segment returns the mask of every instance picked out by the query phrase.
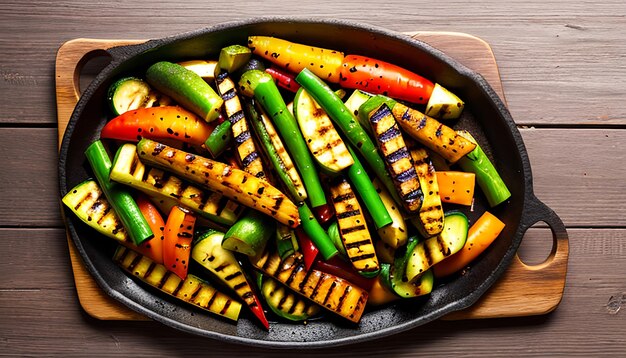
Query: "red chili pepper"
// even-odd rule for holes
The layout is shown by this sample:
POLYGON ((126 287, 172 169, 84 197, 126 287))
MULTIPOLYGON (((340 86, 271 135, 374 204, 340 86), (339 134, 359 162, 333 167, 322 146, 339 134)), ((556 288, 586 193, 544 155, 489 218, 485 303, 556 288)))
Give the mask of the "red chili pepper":
POLYGON ((163 253, 163 261, 167 269, 173 272, 182 279, 186 279, 191 250, 191 245, 193 237, 193 232, 196 219, 195 215, 189 211, 178 206, 174 206, 170 212, 164 230, 163 253))
POLYGON ((344 87, 358 89, 375 94, 383 94, 399 100, 405 100, 413 103, 426 104, 430 97, 434 87, 433 83, 427 79, 419 75, 398 66, 382 61, 367 57, 355 55, 347 55, 344 59, 340 73, 340 84, 344 87))
POLYGON ((137 251, 141 254, 150 258, 156 263, 163 264, 163 250, 164 230, 165 224, 162 216, 154 204, 150 201, 146 195, 141 194, 136 197, 136 202, 140 210, 154 234, 153 238, 144 242, 138 246, 137 251))
POLYGON ((338 257, 335 257, 327 261, 319 260, 315 262, 314 268, 320 271, 343 278, 365 290, 369 291, 372 287, 376 278, 367 278, 361 275, 353 269, 351 265, 347 263, 338 257))
POLYGON ((271 67, 264 70, 274 78, 279 86, 288 90, 295 93, 301 87, 295 80, 295 75, 291 73, 276 67, 271 67))
POLYGON ((319 250, 304 231, 301 225, 295 229, 296 235, 301 252, 304 258, 305 267, 307 271, 311 268, 317 257, 319 252, 319 250))
POLYGON ((195 145, 202 145, 209 136, 213 129, 209 124, 192 113, 178 106, 165 106, 163 107, 157 107, 143 108, 126 112, 119 116, 114 118, 105 125, 100 134, 101 138, 108 138, 136 142, 143 137, 155 140, 166 139, 175 139, 187 143, 195 145))

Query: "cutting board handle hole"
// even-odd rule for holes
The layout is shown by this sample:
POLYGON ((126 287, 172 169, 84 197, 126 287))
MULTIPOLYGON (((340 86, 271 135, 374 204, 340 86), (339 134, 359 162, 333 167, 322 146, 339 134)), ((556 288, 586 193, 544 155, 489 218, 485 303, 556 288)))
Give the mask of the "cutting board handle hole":
POLYGON ((546 263, 554 254, 556 246, 553 233, 549 226, 544 221, 539 221, 530 227, 525 233, 518 251, 518 256, 523 263, 529 266, 537 266, 546 263))
POLYGON ((104 50, 97 49, 87 53, 83 56, 76 67, 74 82, 76 88, 76 92, 82 95, 84 91, 100 72, 112 61, 112 57, 104 50))

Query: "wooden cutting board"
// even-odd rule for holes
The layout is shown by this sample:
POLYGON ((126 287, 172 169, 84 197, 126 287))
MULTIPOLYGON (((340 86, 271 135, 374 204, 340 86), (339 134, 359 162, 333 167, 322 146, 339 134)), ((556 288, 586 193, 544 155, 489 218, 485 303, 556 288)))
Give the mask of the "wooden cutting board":
MULTIPOLYGON (((467 319, 524 316, 545 314, 555 309, 562 298, 567 267, 568 251, 567 239, 554 239, 552 251, 544 263, 533 266, 525 265, 516 254, 509 268, 496 284, 474 305, 467 309, 447 315, 444 319, 467 319)), ((56 59, 56 86, 59 138, 59 145, 70 117, 80 95, 79 84, 81 69, 90 58, 105 54, 104 50, 112 47, 140 43, 146 40, 112 40, 76 39, 64 43, 58 51, 56 59)), ((505 99, 498 68, 493 52, 486 42, 476 37, 460 33, 434 32, 413 32, 406 34, 423 41, 441 50, 482 75, 491 85, 503 100, 505 99)), ((79 254, 68 235, 68 243, 72 267, 79 300, 81 305, 89 315, 102 320, 147 320, 147 318, 125 307, 104 293, 87 271, 79 254)))

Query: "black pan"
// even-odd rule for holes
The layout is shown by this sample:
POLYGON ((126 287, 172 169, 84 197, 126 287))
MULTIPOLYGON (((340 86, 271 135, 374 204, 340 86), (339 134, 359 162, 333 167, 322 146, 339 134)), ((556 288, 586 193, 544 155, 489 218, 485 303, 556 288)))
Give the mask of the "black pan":
MULTIPOLYGON (((62 142, 59 161, 60 195, 65 195, 69 189, 90 176, 83 152, 97 136, 107 119, 106 90, 112 81, 123 75, 136 74, 141 76, 149 65, 160 60, 178 61, 187 59, 215 57, 223 46, 236 43, 245 44, 248 35, 269 35, 377 58, 405 67, 447 87, 465 100, 467 107, 456 127, 469 129, 492 158, 512 194, 511 200, 492 210, 507 226, 498 239, 465 274, 438 285, 429 296, 417 301, 402 302, 380 309, 366 312, 358 326, 327 315, 304 325, 273 322, 268 333, 245 315, 237 324, 226 322, 174 301, 145 287, 123 273, 111 260, 114 245, 89 228, 65 208, 65 222, 73 240, 89 271, 105 292, 132 309, 155 320, 184 331, 211 338, 257 346, 280 347, 322 347, 358 342, 388 335, 427 323, 453 311, 463 309, 473 304, 503 273, 516 253, 525 231, 537 221, 546 221, 557 238, 567 238, 565 228, 555 213, 536 198, 533 193, 531 169, 522 139, 505 105, 482 77, 427 44, 385 29, 345 21, 278 18, 264 18, 229 23, 133 46, 116 47, 108 50, 113 60, 96 78, 81 97, 70 120, 62 142)), ((465 211, 472 222, 484 210, 486 200, 478 193, 473 212, 465 211)))

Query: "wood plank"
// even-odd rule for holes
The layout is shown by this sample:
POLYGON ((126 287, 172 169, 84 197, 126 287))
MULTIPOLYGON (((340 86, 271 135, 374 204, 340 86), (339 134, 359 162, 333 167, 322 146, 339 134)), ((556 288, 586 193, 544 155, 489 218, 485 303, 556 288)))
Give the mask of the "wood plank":
MULTIPOLYGON (((358 3, 359 10, 356 14, 352 2, 299 3, 297 13, 367 22, 399 31, 451 31, 466 32, 480 37, 491 43, 501 67, 504 88, 510 99, 510 110, 519 125, 592 124, 626 125, 626 108, 621 104, 626 95, 626 88, 620 84, 626 82, 624 29, 626 25, 625 11, 622 0, 614 0, 597 3, 581 2, 564 4, 560 1, 532 1, 515 3, 450 1, 412 6, 403 1, 387 3, 358 3)), ((156 38, 199 28, 225 21, 265 15, 293 15, 293 8, 281 6, 281 1, 270 1, 260 9, 253 0, 240 1, 237 7, 219 9, 199 0, 188 0, 183 6, 165 1, 154 1, 148 5, 100 1, 91 3, 64 1, 61 6, 43 1, 27 2, 11 0, 3 2, 0 12, 2 19, 0 49, 4 55, 0 60, 0 90, 4 95, 5 110, 0 114, 0 123, 22 124, 27 123, 55 124, 54 99, 51 94, 54 79, 51 66, 55 51, 65 40, 80 37, 156 38), (93 26, 84 26, 85 19, 92 19, 95 13, 104 14, 93 26), (167 21, 162 21, 164 14, 168 14, 167 21), (44 24, 47 31, 40 31, 44 24)))
MULTIPOLYGON (((626 227, 626 180, 626 166, 616 164, 626 162, 626 153, 617 149, 620 143, 626 143, 626 131, 610 129, 522 129, 522 134, 529 153, 533 172, 535 191, 538 197, 559 214, 568 227, 575 226, 604 227, 609 226, 626 227)), ((4 185, 0 186, 0 226, 62 226, 58 209, 56 156, 56 130, 47 128, 0 128, 0 148, 6 156, 8 162, 7 169, 0 172, 0 180, 4 185), (15 202, 25 202, 30 203, 16 211, 15 202)))
MULTIPOLYGON (((171 329, 154 322, 105 322, 92 319, 82 313, 74 292, 69 286, 72 278, 65 272, 56 277, 41 275, 42 270, 35 269, 42 264, 40 255, 26 255, 19 265, 26 270, 13 270, 11 266, 0 266, 3 272, 12 272, 16 277, 7 282, 5 277, 0 279, 0 313, 3 322, 15 323, 0 325, 0 346, 4 355, 48 355, 83 356, 87 352, 94 356, 182 355, 210 351, 213 357, 254 356, 294 356, 311 357, 315 355, 376 357, 381 356, 413 357, 418 352, 425 354, 457 355, 471 352, 472 355, 490 357, 515 356, 584 356, 619 355, 626 351, 626 342, 623 338, 626 286, 626 229, 570 229, 571 256, 564 298, 557 310, 547 316, 463 321, 439 321, 394 336, 341 349, 326 349, 306 352, 293 350, 279 351, 246 347, 191 336, 171 329), (30 280, 33 285, 27 289, 19 280, 30 280)), ((50 252, 45 268, 56 269, 68 264, 62 229, 1 229, 0 263, 22 254, 24 247, 40 246, 35 253, 50 252)), ((529 252, 539 254, 545 248, 531 244, 528 248, 529 252)), ((528 235, 544 235, 547 229, 531 229, 528 235)))

